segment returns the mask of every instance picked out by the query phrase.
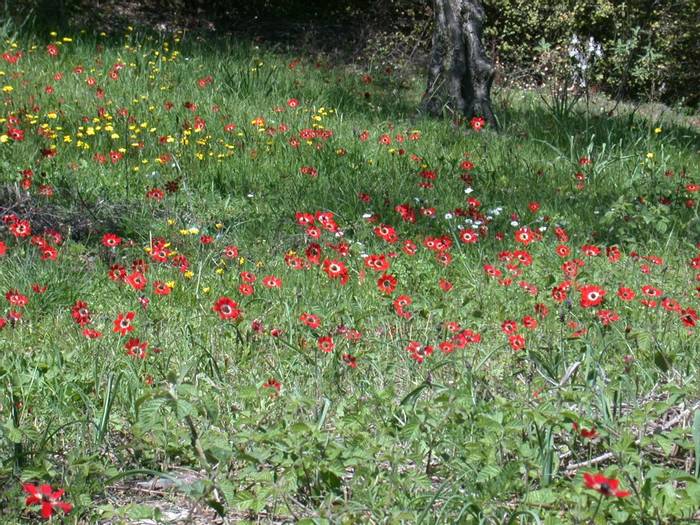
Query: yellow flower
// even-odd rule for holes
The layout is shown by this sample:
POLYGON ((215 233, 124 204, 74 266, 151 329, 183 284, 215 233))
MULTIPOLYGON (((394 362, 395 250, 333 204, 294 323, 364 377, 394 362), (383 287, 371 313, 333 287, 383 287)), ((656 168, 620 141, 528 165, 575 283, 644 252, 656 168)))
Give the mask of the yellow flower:
POLYGON ((648 152, 646 155, 646 157, 647 159, 652 160, 654 157, 654 153, 652 152, 648 152))
POLYGON ((174 225, 176 221, 174 219, 170 218, 167 219, 167 224, 171 226, 174 225))
POLYGON ((166 287, 167 285, 170 289, 174 289, 175 287, 175 281, 169 281, 167 282, 166 283, 166 287))
POLYGON ((194 275, 194 272, 189 270, 184 273, 184 277, 187 279, 191 279, 194 275))
POLYGON ((657 134, 661 133, 663 131, 661 127, 656 127, 658 128, 655 128, 654 132, 657 134))
POLYGON ((244 257, 240 257, 239 260, 239 264, 241 265, 245 264, 246 260, 244 257))
POLYGON ((200 230, 199 229, 195 227, 192 227, 188 230, 190 234, 194 235, 199 234, 200 230))
POLYGON ((216 274, 221 275, 224 273, 224 269, 222 268, 217 268, 215 271, 216 274))
POLYGON ((181 229, 180 228, 179 233, 184 236, 189 235, 189 230, 187 229, 181 229))
POLYGON ((5 85, 2 89, 2 91, 8 93, 13 91, 15 89, 10 85, 5 85))
POLYGON ((210 292, 211 288, 209 287, 204 287, 203 289, 202 287, 202 292, 205 293, 205 294, 210 292))

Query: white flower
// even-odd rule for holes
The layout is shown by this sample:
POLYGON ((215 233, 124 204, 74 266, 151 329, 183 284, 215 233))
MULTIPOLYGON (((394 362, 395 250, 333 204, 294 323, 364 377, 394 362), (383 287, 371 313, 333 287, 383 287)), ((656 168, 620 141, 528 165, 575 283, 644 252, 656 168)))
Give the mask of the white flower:
POLYGON ((374 215, 371 213, 364 213, 362 216, 363 219, 367 219, 372 217, 374 215))
POLYGON ((451 220, 453 217, 452 213, 446 213, 444 216, 445 219, 447 220, 451 220))
POLYGON ((519 225, 518 221, 514 221, 516 220, 512 221, 510 222, 512 223, 510 223, 512 227, 518 227, 519 225))
POLYGON ((464 193, 469 194, 473 192, 474 191, 473 188, 469 187, 467 187, 466 189, 465 187, 464 193))

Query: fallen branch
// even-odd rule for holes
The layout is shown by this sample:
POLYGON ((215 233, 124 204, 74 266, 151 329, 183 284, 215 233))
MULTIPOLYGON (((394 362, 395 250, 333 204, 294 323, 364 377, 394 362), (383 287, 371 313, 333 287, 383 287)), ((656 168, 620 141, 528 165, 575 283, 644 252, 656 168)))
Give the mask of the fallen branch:
MULTIPOLYGON (((656 424, 639 438, 634 442, 635 446, 640 446, 643 437, 651 436, 661 432, 664 432, 674 427, 683 421, 697 410, 700 410, 700 400, 692 406, 685 409, 681 409, 683 404, 676 408, 682 410, 674 417, 663 424, 656 424)), ((615 453, 607 452, 589 460, 576 463, 570 463, 566 466, 565 473, 572 474, 580 468, 599 464, 615 457, 615 453)), ((568 451, 559 458, 563 459, 571 456, 572 452, 568 451)))

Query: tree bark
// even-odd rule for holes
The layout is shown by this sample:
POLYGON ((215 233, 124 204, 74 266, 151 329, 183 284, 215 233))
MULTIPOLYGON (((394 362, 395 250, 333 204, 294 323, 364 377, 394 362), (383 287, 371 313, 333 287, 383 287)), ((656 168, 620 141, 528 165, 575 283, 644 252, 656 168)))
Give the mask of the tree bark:
POLYGON ((433 116, 438 116, 447 113, 468 118, 481 117, 494 128, 498 125, 491 106, 490 93, 494 75, 494 69, 484 50, 482 38, 485 13, 480 0, 433 0, 435 22, 429 66, 427 87, 421 103, 421 110, 433 116))

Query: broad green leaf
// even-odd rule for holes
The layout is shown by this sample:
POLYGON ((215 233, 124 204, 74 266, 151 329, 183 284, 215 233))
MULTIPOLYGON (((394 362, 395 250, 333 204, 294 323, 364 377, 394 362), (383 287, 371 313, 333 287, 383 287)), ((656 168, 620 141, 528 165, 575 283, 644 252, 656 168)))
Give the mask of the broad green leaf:
POLYGON ((501 470, 498 466, 494 465, 487 465, 481 469, 477 475, 476 482, 484 482, 490 480, 494 478, 500 474, 501 470))

